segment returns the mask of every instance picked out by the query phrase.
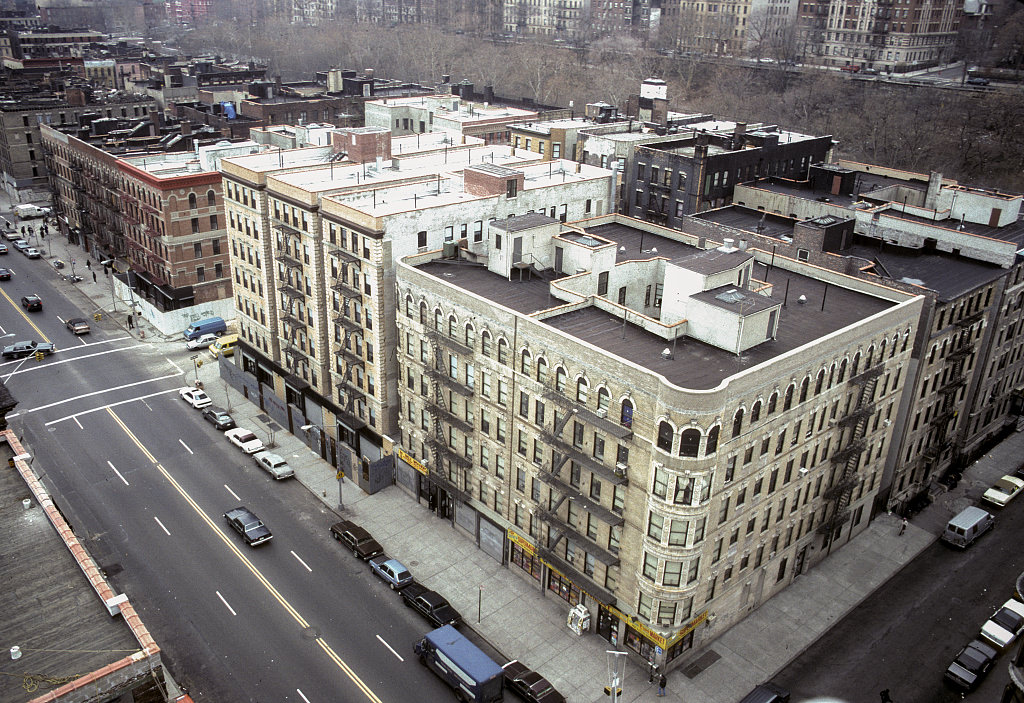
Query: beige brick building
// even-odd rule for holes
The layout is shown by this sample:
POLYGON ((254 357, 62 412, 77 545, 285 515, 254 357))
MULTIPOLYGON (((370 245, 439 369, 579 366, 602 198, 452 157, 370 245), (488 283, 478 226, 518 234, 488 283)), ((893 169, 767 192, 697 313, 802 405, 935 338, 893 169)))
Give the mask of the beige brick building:
POLYGON ((663 666, 675 667, 867 525, 884 468, 923 297, 751 248, 745 250, 614 214, 569 224, 535 213, 489 223, 479 247, 461 251, 431 248, 402 257, 397 271, 400 404, 397 482, 547 594, 591 609, 594 630, 613 645, 663 666))

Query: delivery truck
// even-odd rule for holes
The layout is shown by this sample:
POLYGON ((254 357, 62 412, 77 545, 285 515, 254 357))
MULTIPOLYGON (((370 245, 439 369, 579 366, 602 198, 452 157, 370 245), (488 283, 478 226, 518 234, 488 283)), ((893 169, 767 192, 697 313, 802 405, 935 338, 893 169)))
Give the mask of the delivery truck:
POLYGON ((33 218, 44 217, 50 214, 50 208, 42 207, 30 204, 23 204, 14 206, 14 211, 18 218, 23 219, 29 219, 33 218))
POLYGON ((420 661, 450 686, 459 700, 464 702, 491 703, 503 700, 503 669, 451 625, 446 625, 426 634, 414 647, 420 661))

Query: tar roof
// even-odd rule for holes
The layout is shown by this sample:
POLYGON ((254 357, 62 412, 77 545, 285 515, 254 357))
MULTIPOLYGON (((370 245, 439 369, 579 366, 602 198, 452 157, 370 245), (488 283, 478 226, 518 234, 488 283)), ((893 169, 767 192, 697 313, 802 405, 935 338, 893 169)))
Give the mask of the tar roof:
MULTIPOLYGON (((20 500, 30 493, 16 470, 4 470, 0 476, 0 532, 4 537, 4 569, 3 586, 0 590, 0 613, 4 614, 0 629, 6 646, 18 645, 24 655, 16 662, 8 662, 6 669, 52 676, 81 675, 100 670, 142 649, 122 617, 111 616, 42 509, 33 500, 31 508, 24 509, 20 500)), ((0 700, 10 703, 35 699, 44 691, 31 691, 28 678, 20 674, 0 676, 0 700)), ((12 456, 9 445, 4 444, 0 456, 4 462, 12 456)))
POLYGON ((697 219, 713 222, 757 234, 778 239, 792 237, 795 219, 736 205, 726 207, 707 211, 691 216, 697 219))
MULTIPOLYGON (((685 388, 708 389, 716 387, 722 380, 887 309, 895 303, 873 296, 832 285, 786 270, 775 268, 769 272, 763 264, 755 264, 752 278, 774 284, 775 296, 771 301, 785 304, 780 313, 777 338, 763 343, 738 355, 689 338, 681 337, 673 343, 596 308, 589 307, 547 318, 543 322, 571 336, 665 376, 670 382, 685 388), (671 360, 664 358, 662 352, 667 347, 674 350, 671 360), (806 303, 797 303, 802 295, 806 303)), ((514 274, 510 280, 477 266, 436 260, 418 267, 422 271, 498 304, 527 315, 563 305, 564 301, 550 296, 549 283, 559 277, 551 272, 527 272, 520 277, 514 274)), ((682 261, 700 251, 692 246, 632 228, 622 222, 591 227, 587 230, 627 248, 627 254, 619 252, 618 261, 656 256, 682 261), (658 248, 658 254, 650 254, 650 248, 658 248)), ((723 300, 712 304, 729 307, 723 300)), ((720 291, 711 292, 711 302, 720 291)))

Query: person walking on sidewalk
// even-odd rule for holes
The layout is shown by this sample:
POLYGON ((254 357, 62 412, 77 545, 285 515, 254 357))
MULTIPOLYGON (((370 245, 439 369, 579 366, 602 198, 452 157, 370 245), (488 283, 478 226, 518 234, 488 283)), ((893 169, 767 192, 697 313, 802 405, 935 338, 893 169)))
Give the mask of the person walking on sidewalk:
POLYGON ((95 271, 93 271, 92 274, 93 280, 95 284, 97 281, 97 275, 95 271))
POLYGON ((908 520, 905 518, 903 518, 898 534, 898 536, 902 536, 904 533, 908 525, 908 520))
POLYGON ((129 314, 127 318, 127 325, 128 329, 133 329, 134 327, 134 316, 133 314, 129 314))
POLYGON ((667 685, 667 677, 665 673, 662 673, 658 681, 659 690, 657 695, 660 697, 664 697, 666 694, 665 690, 667 685))

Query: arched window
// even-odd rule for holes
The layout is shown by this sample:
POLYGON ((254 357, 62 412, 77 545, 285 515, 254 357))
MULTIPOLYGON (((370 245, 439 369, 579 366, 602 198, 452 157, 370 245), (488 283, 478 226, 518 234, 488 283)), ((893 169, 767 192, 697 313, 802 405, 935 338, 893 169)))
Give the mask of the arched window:
POLYGON ((830 389, 832 388, 834 382, 836 369, 837 367, 834 362, 830 367, 827 387, 830 389))
POLYGON ((603 410, 606 415, 610 404, 610 394, 606 387, 600 387, 598 391, 597 401, 598 405, 598 411, 603 410))
POLYGON ((197 209, 197 199, 195 193, 189 193, 188 197, 189 209, 197 209))
POLYGON ((465 343, 468 347, 473 348, 475 347, 475 330, 472 324, 467 323, 465 329, 465 343))
POLYGON ((407 317, 412 318, 413 303, 413 299, 411 295, 407 295, 405 301, 405 313, 407 317))
POLYGON ((485 356, 490 357, 492 353, 492 339, 488 330, 484 330, 481 335, 481 353, 485 356))
POLYGON ((907 349, 911 334, 909 329, 904 333, 903 342, 901 348, 901 352, 905 352, 907 349))
POLYGON ((437 331, 443 331, 443 315, 440 309, 436 309, 434 317, 434 326, 437 331))
POLYGON ((662 450, 667 452, 671 452, 673 439, 673 427, 666 421, 662 421, 659 425, 657 441, 657 447, 662 450))
POLYGON ((589 384, 585 377, 580 377, 577 382, 576 399, 580 404, 586 404, 588 400, 589 384))
POLYGON ((421 302, 419 309, 419 323, 423 325, 427 325, 427 306, 425 302, 421 302))
POLYGON ((215 191, 211 189, 207 193, 207 200, 208 206, 212 207, 216 205, 216 196, 215 191))
POLYGON ((680 440, 679 452, 679 456, 686 457, 697 457, 698 455, 700 440, 700 431, 694 428, 690 428, 682 432, 680 440))
POLYGON ((887 340, 882 339, 879 346, 878 353, 878 357, 880 361, 885 359, 885 352, 887 340))
POLYGON ((742 432, 742 428, 744 413, 743 408, 739 408, 736 412, 734 416, 732 432, 732 438, 738 437, 742 432))
POLYGON ((762 403, 761 400, 757 400, 753 405, 751 411, 750 423, 759 421, 762 407, 762 403))
POLYGON ((890 347, 889 358, 893 358, 896 352, 897 352, 897 348, 899 340, 899 335, 896 333, 892 339, 890 347))
POLYGON ((707 436, 705 455, 709 455, 716 452, 720 433, 720 426, 717 425, 712 427, 707 436))
POLYGON ((498 341, 498 362, 504 365, 508 365, 510 361, 509 347, 508 344, 504 338, 500 338, 498 341))
POLYGON ((564 368, 558 367, 556 371, 556 391, 565 394, 567 379, 567 374, 564 368))
POLYGON ((450 315, 448 321, 448 336, 455 338, 457 337, 458 325, 455 315, 450 315))
POLYGON ((532 373, 532 358, 530 352, 524 349, 521 354, 521 359, 520 372, 528 376, 532 373))
POLYGON ((850 372, 851 378, 857 375, 859 367, 861 356, 860 352, 857 352, 854 357, 850 372))
POLYGON ((865 357, 864 368, 867 369, 871 367, 873 360, 874 353, 875 349, 874 345, 870 345, 868 349, 865 357))
POLYGON ((809 388, 809 377, 805 377, 801 383, 799 401, 801 404, 807 400, 809 388))
POLYGON ((777 407, 778 397, 778 392, 776 391, 772 393, 769 399, 767 407, 767 411, 768 415, 772 414, 776 411, 777 407))
POLYGON ((536 380, 541 383, 545 383, 548 370, 548 365, 546 359, 542 356, 538 356, 536 364, 536 380))
POLYGON ((795 387, 792 383, 786 390, 784 402, 783 407, 783 411, 789 410, 792 406, 793 398, 795 390, 795 387))
POLYGON ((818 373, 815 381, 814 394, 817 395, 821 393, 823 388, 824 381, 825 375, 824 369, 820 369, 818 373))
POLYGON ((632 402, 627 398, 622 401, 620 416, 620 424, 627 428, 631 428, 633 420, 633 414, 634 408, 632 402))

